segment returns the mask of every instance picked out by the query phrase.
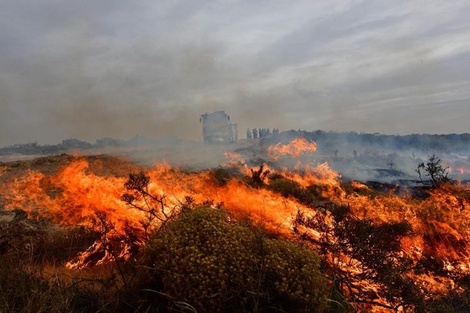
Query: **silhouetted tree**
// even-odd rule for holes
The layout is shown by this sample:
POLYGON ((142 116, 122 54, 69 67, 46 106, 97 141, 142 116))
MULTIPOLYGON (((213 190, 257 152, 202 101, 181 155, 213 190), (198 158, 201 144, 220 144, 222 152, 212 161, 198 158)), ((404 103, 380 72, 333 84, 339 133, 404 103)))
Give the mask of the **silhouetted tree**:
POLYGON ((252 176, 251 177, 250 182, 249 182, 252 187, 258 188, 264 185, 265 184, 264 182, 265 178, 269 175, 270 171, 264 169, 264 164, 260 166, 258 170, 251 169, 252 176))
POLYGON ((423 179, 423 175, 429 178, 433 187, 436 188, 441 186, 446 183, 451 182, 451 178, 449 176, 448 167, 444 167, 441 163, 441 159, 433 154, 426 163, 420 162, 416 170, 422 183, 425 184, 423 179))

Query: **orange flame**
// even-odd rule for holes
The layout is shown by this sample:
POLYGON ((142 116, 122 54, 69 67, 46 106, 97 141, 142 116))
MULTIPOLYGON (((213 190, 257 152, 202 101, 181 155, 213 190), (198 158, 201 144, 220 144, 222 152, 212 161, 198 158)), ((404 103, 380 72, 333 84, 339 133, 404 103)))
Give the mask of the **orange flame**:
POLYGON ((301 137, 302 138, 297 138, 293 140, 288 144, 284 145, 280 143, 271 146, 267 149, 268 156, 277 161, 281 156, 290 156, 295 158, 299 158, 302 154, 309 153, 313 153, 316 151, 317 147, 316 143, 310 142, 306 139, 301 137))
MULTIPOLYGON (((101 228, 99 217, 104 217, 113 227, 113 236, 117 238, 132 232, 140 242, 144 240, 143 222, 146 217, 143 212, 131 208, 120 199, 125 192, 124 185, 126 179, 110 176, 103 177, 90 173, 87 160, 77 160, 51 177, 39 172, 31 171, 25 176, 14 180, 8 187, 9 195, 5 195, 7 209, 20 208, 28 212, 30 217, 49 219, 60 225, 69 226, 84 226, 97 230, 101 228)), ((210 171, 195 173, 185 173, 171 168, 167 165, 158 165, 148 172, 152 182, 148 185, 149 193, 160 196, 165 195, 165 211, 169 213, 176 208, 189 196, 199 203, 209 200, 223 204, 236 218, 249 217, 254 221, 262 224, 273 231, 290 236, 291 220, 297 209, 306 207, 291 199, 286 199, 277 194, 265 189, 253 189, 241 180, 233 179, 224 186, 218 185, 214 180, 210 171)), ((80 257, 82 261, 99 248, 98 243, 87 252, 80 257)), ((68 265, 79 268, 85 265, 76 262, 68 265)), ((109 255, 96 263, 102 263, 109 259, 109 255)))
MULTIPOLYGON (((402 251, 416 261, 423 256, 429 255, 442 262, 442 267, 462 275, 470 273, 470 230, 468 222, 470 218, 470 188, 462 186, 428 191, 429 197, 422 199, 397 195, 393 193, 375 193, 367 186, 359 182, 352 182, 348 190, 340 180, 340 175, 329 167, 327 163, 316 165, 311 164, 299 166, 294 170, 269 168, 270 172, 294 181, 303 188, 317 188, 319 196, 338 205, 347 206, 354 216, 370 219, 377 222, 393 222, 406 220, 412 225, 413 235, 402 240, 402 251)), ((26 211, 33 218, 45 217, 61 225, 68 226, 82 225, 99 231, 101 226, 99 218, 103 217, 113 226, 112 237, 122 249, 117 257, 130 257, 129 247, 123 239, 131 232, 135 237, 137 246, 145 242, 145 212, 130 208, 120 197, 126 192, 124 187, 125 177, 99 176, 93 172, 85 159, 78 159, 55 174, 48 175, 35 171, 29 171, 25 176, 11 180, 1 192, 7 209, 19 208, 26 211)), ((225 184, 218 184, 210 170, 193 173, 183 172, 162 163, 147 171, 150 178, 149 193, 159 196, 165 196, 164 209, 168 214, 179 207, 188 195, 198 204, 211 199, 229 210, 235 219, 248 217, 272 231, 288 237, 292 237, 292 221, 297 211, 312 215, 317 214, 315 210, 292 197, 285 197, 266 188, 254 189, 242 180, 234 177, 225 184)), ((298 158, 305 153, 313 153, 316 149, 316 144, 300 137, 287 145, 278 144, 268 148, 268 154, 275 160, 283 156, 298 158)), ((107 262, 114 257, 106 253, 100 260, 90 261, 90 256, 102 248, 98 242, 68 265, 74 268, 107 262)), ((430 290, 446 291, 447 285, 452 285, 452 279, 447 277, 438 279, 422 273, 413 275, 419 283, 430 290)), ((241 174, 250 175, 250 171, 240 154, 225 154, 232 161, 226 166, 239 166, 241 174)), ((319 234, 312 230, 313 236, 318 238, 319 234)), ((351 265, 350 271, 358 270, 351 265)), ((4 174, 6 170, 0 170, 0 175, 4 174)), ((158 222, 151 227, 159 227, 158 222)))

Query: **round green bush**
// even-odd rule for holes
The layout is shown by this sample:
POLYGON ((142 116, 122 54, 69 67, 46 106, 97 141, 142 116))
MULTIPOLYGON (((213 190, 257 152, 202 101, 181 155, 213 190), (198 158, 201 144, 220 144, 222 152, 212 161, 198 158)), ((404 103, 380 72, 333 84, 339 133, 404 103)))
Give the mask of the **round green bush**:
POLYGON ((319 259, 315 252, 307 247, 295 244, 286 240, 269 238, 260 230, 247 224, 236 223, 230 220, 226 210, 203 207, 184 212, 179 219, 168 223, 151 237, 140 257, 141 268, 145 269, 146 288, 155 290, 155 294, 164 295, 169 300, 169 305, 183 302, 192 306, 199 312, 261 312, 281 310, 283 312, 323 312, 326 307, 326 283, 319 270, 319 259))

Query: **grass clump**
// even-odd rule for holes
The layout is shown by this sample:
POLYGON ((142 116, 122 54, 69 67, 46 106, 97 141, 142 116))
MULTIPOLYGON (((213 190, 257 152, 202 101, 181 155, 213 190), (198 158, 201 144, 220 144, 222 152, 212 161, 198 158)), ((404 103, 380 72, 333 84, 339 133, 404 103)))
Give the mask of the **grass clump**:
MULTIPOLYGON (((326 307, 326 290, 325 281, 319 270, 319 259, 314 251, 308 248, 285 240, 270 238, 262 231, 249 225, 231 222, 226 210, 201 207, 183 213, 178 220, 172 221, 152 236, 140 258, 141 265, 146 269, 143 274, 147 277, 145 287, 155 295, 163 295, 167 302, 169 309, 177 309, 178 304, 185 303, 200 312, 257 312, 278 310, 284 312, 322 312, 326 307)), ((156 296, 156 301, 161 301, 161 297, 156 296)))

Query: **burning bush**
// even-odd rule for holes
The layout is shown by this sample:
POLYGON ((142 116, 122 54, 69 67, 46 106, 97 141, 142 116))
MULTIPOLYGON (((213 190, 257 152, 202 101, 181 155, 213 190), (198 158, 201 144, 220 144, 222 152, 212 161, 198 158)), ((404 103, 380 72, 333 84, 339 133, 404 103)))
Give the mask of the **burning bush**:
POLYGON ((226 186, 229 181, 231 180, 232 176, 228 170, 220 167, 213 171, 214 180, 216 181, 219 186, 226 186))
POLYGON ((251 169, 251 176, 247 181, 249 185, 255 188, 259 188, 265 185, 265 180, 268 175, 269 175, 270 171, 269 169, 265 169, 265 164, 261 164, 258 170, 251 169))
POLYGON ((304 204, 308 206, 313 206, 317 199, 314 194, 307 189, 303 188, 298 182, 288 179, 280 177, 280 178, 272 179, 268 185, 268 189, 280 194, 286 198, 291 196, 298 200, 299 202, 304 204))
POLYGON ((319 259, 311 249, 284 240, 270 238, 263 232, 248 225, 231 222, 225 210, 201 207, 183 213, 180 219, 170 222, 153 236, 142 253, 141 262, 148 269, 145 274, 149 279, 147 287, 165 295, 171 305, 177 305, 182 301, 203 312, 248 312, 266 310, 279 310, 285 312, 322 312, 326 306, 326 289, 325 282, 319 270, 319 259))
MULTIPOLYGON (((299 211, 294 221, 294 227, 298 230, 300 226, 317 230, 320 234, 320 240, 316 241, 326 262, 325 269, 339 295, 339 300, 347 299, 351 303, 371 303, 390 309, 416 305, 421 303, 422 295, 419 289, 406 274, 412 264, 411 260, 402 254, 400 240, 406 236, 410 235, 412 228, 410 224, 406 222, 381 223, 377 224, 369 219, 360 219, 354 216, 347 207, 331 204, 326 214, 320 213, 310 218, 299 211), (375 286, 367 290, 362 285, 365 281, 369 282, 368 287, 375 286), (383 303, 381 299, 387 299, 383 303)), ((309 233, 303 233, 304 238, 309 233)))

